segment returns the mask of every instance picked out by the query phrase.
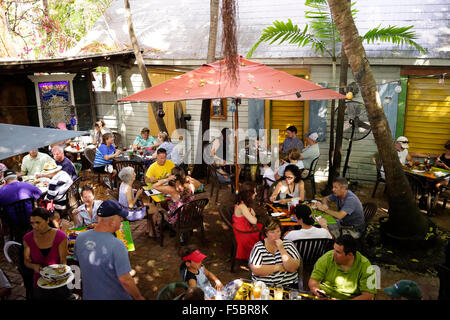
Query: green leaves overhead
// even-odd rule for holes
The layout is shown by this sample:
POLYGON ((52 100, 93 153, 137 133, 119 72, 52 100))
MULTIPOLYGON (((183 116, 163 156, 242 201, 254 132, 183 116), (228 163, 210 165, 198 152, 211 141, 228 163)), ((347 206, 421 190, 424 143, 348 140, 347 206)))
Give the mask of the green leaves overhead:
POLYGON ((427 49, 423 48, 413 40, 418 38, 414 31, 408 31, 414 27, 413 25, 407 27, 403 27, 391 26, 383 28, 379 26, 375 28, 370 30, 363 36, 361 38, 369 43, 375 43, 375 41, 389 42, 394 44, 401 45, 407 45, 415 47, 420 53, 426 53, 427 49))

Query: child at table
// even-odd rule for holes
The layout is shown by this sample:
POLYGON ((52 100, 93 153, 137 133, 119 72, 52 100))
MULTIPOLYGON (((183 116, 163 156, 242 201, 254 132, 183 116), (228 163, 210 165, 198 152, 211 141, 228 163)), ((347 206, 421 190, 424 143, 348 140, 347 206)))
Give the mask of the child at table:
POLYGON ((201 262, 207 257, 198 250, 194 250, 188 247, 182 251, 182 263, 181 267, 183 279, 188 283, 189 287, 193 288, 197 287, 203 290, 205 295, 205 299, 208 300, 214 299, 218 291, 222 290, 223 286, 222 282, 211 272, 206 269, 206 268, 201 262), (211 285, 210 281, 213 281, 215 284, 215 290, 211 285))

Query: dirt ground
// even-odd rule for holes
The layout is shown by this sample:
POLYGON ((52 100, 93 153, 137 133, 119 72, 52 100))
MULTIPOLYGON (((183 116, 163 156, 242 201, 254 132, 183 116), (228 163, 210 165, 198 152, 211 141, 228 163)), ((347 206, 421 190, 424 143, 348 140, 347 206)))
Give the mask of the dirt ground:
MULTIPOLYGON (((169 237, 169 231, 165 231, 164 246, 160 246, 157 240, 148 238, 145 234, 146 224, 144 220, 130 223, 136 251, 130 253, 130 259, 132 267, 135 272, 134 278, 143 296, 147 299, 155 299, 159 291, 168 283, 181 280, 178 270, 181 260, 175 245, 175 237, 169 237)), ((202 243, 196 231, 190 238, 188 245, 196 247, 208 257, 204 260, 205 266, 212 272, 225 284, 236 278, 250 278, 250 271, 244 262, 235 268, 235 273, 230 273, 230 261, 231 233, 221 220, 217 208, 223 203, 230 204, 233 199, 229 188, 222 187, 218 203, 214 203, 215 196, 210 201, 205 211, 205 229, 206 243, 202 243)), ((370 259, 373 264, 380 266, 381 283, 376 298, 381 300, 387 298, 382 289, 402 279, 410 279, 416 281, 422 289, 424 299, 430 300, 437 299, 439 286, 439 281, 434 271, 426 268, 420 268, 428 271, 418 272, 404 269, 393 257, 403 256, 401 252, 377 246, 376 254, 370 259)), ((13 266, 6 261, 3 255, 0 255, 0 267, 9 277, 14 287, 10 300, 23 300, 25 295, 20 276, 13 266)), ((362 202, 371 201, 376 202, 379 208, 377 214, 373 220, 375 223, 380 218, 387 215, 386 200, 380 187, 375 199, 370 198, 373 185, 360 186, 356 192, 362 202)), ((450 210, 440 208, 432 219, 443 231, 450 231, 450 210)), ((107 199, 106 189, 102 186, 96 186, 96 199, 107 199)), ((199 198, 209 198, 210 192, 210 186, 206 185, 206 192, 195 196, 199 198)), ((307 199, 311 199, 311 187, 308 181, 305 186, 307 199)), ((427 261, 426 265, 433 265, 439 257, 435 257, 434 261, 427 261)), ((425 264, 422 260, 416 259, 418 264, 425 264)), ((317 190, 321 190, 321 184, 317 183, 317 190)), ((82 181, 83 186, 90 181, 82 181)))

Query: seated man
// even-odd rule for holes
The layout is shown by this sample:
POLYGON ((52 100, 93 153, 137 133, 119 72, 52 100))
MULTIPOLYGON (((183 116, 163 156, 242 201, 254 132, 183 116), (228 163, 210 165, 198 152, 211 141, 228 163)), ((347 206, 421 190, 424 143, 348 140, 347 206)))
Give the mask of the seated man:
POLYGON ((53 146, 52 151, 53 157, 57 165, 62 167, 62 170, 66 172, 71 178, 74 181, 78 178, 74 164, 66 157, 65 157, 63 149, 61 146, 53 146))
POLYGON ((300 230, 293 230, 288 232, 284 238, 288 240, 294 241, 302 239, 310 239, 325 238, 332 239, 332 236, 328 230, 326 219, 322 218, 318 221, 321 227, 320 228, 314 227, 315 220, 312 216, 312 212, 310 208, 306 205, 297 205, 294 209, 295 216, 296 216, 301 228, 300 230))
POLYGON ((346 179, 341 177, 336 177, 333 183, 333 193, 327 197, 323 198, 322 201, 317 203, 317 208, 322 211, 336 218, 337 224, 329 226, 330 232, 337 238, 340 234, 340 227, 349 227, 348 230, 351 235, 355 238, 359 238, 364 231, 364 224, 365 224, 363 207, 357 196, 350 190, 348 190, 348 183, 346 179), (336 202, 338 210, 336 211, 329 209, 328 204, 330 202, 336 202))
POLYGON ((36 149, 29 151, 29 154, 24 157, 22 161, 21 171, 20 175, 32 175, 39 174, 43 169, 46 162, 52 161, 52 158, 48 155, 44 153, 38 152, 38 149, 36 149))
MULTIPOLYGON (((401 137, 398 137, 394 145, 395 149, 397 150, 397 154, 401 163, 403 167, 406 167, 407 165, 412 166, 413 164, 413 159, 411 155, 409 154, 408 150, 409 146, 409 142, 407 138, 403 136, 399 136, 401 137)), ((385 174, 383 166, 382 165, 380 172, 383 179, 385 179, 385 174)))
POLYGON ((360 254, 357 250, 357 241, 349 235, 345 235, 336 239, 333 250, 330 250, 317 260, 312 273, 308 284, 310 289, 316 296, 325 298, 349 300, 373 300, 376 293, 376 279, 375 271, 368 259, 360 254))
POLYGON ((304 172, 307 174, 311 166, 312 161, 318 157, 320 156, 320 149, 317 141, 318 137, 318 133, 314 132, 307 135, 306 134, 306 139, 308 146, 302 150, 301 158, 303 162, 305 168, 304 172))
POLYGON ((290 149, 294 148, 298 148, 299 150, 303 150, 303 143, 297 136, 297 129, 295 126, 291 126, 286 129, 287 136, 280 147, 280 156, 283 155, 287 156, 289 152, 290 149))
POLYGON ((171 160, 167 160, 167 151, 163 148, 159 148, 156 153, 156 160, 148 169, 146 173, 145 180, 146 183, 154 183, 159 180, 169 177, 171 173, 172 168, 176 166, 171 160))

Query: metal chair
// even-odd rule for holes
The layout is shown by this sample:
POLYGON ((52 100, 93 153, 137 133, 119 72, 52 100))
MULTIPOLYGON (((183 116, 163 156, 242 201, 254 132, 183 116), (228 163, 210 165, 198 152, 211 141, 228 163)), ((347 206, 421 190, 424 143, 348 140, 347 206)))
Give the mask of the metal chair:
POLYGON ((209 177, 208 181, 211 183, 211 190, 210 197, 212 198, 215 187, 217 189, 215 201, 217 204, 220 188, 223 185, 230 185, 231 187, 231 193, 234 194, 234 175, 232 174, 228 177, 230 177, 230 181, 226 182, 220 182, 219 178, 218 177, 217 168, 213 165, 208 165, 209 177))
POLYGON ((95 172, 93 169, 94 165, 96 150, 98 149, 94 148, 86 148, 84 152, 85 157, 88 161, 90 163, 90 167, 89 169, 93 174, 94 176, 97 175, 98 181, 96 182, 100 183, 100 179, 101 175, 109 177, 110 174, 106 172, 104 173, 95 172))
POLYGON ((185 282, 172 282, 163 287, 158 293, 156 300, 180 300, 184 294, 185 292, 189 287, 187 283, 185 282))
POLYGON ((374 153, 376 154, 373 156, 372 160, 376 166, 377 174, 376 182, 372 193, 372 198, 374 198, 376 194, 377 186, 378 188, 379 183, 385 183, 385 186, 384 193, 386 193, 387 187, 385 179, 382 177, 381 172, 382 163, 378 153, 374 153))
POLYGON ((176 245, 178 248, 181 244, 180 237, 182 233, 186 234, 194 229, 200 228, 202 236, 203 244, 205 241, 203 219, 203 212, 205 208, 209 201, 208 199, 198 199, 193 201, 186 203, 178 208, 174 213, 177 217, 177 220, 174 225, 170 225, 165 219, 161 219, 160 228, 160 246, 163 247, 164 235, 164 227, 167 226, 171 228, 176 231, 176 245))
POLYGON ((309 277, 312 272, 314 265, 319 258, 326 252, 331 249, 334 242, 332 239, 324 238, 317 238, 313 239, 301 239, 293 241, 300 255, 302 260, 301 265, 303 267, 302 271, 303 277, 303 289, 307 291, 309 290, 308 285, 309 277))
POLYGON ((305 178, 302 178, 303 181, 307 181, 308 179, 311 183, 312 187, 312 197, 314 198, 316 193, 315 176, 314 178, 315 172, 319 158, 319 156, 312 161, 309 169, 308 174, 305 178))
POLYGON ((364 215, 365 223, 365 230, 375 215, 377 211, 378 207, 376 203, 369 202, 363 204, 364 215))
POLYGON ((130 160, 113 160, 113 168, 117 171, 117 175, 115 177, 115 183, 117 187, 120 185, 120 179, 118 178, 118 174, 123 168, 128 167, 132 167, 134 170, 136 174, 136 180, 142 184, 145 184, 145 166, 143 162, 139 162, 130 160))
POLYGON ((67 190, 65 194, 66 196, 66 206, 65 213, 69 214, 68 213, 79 206, 82 202, 80 192, 80 183, 82 179, 81 177, 78 177, 67 190))
POLYGON ((36 202, 34 198, 29 198, 21 200, 2 206, 1 213, 1 217, 2 221, 9 231, 9 236, 10 240, 16 241, 22 244, 23 236, 32 229, 30 222, 30 216, 31 212, 36 206, 36 202))
POLYGON ((235 234, 234 232, 245 234, 252 234, 259 233, 261 238, 261 231, 243 231, 236 228, 232 225, 232 218, 234 211, 234 206, 226 206, 224 205, 219 208, 219 213, 222 220, 227 226, 229 231, 229 237, 231 240, 231 249, 230 253, 231 263, 231 272, 235 272, 234 267, 236 260, 237 243, 235 234))
POLYGON ((24 261, 24 250, 23 246, 19 243, 12 241, 7 241, 4 246, 4 252, 5 256, 8 261, 13 263, 22 277, 24 285, 26 292, 26 299, 29 300, 32 298, 33 286, 33 277, 34 271, 25 266, 24 261))

